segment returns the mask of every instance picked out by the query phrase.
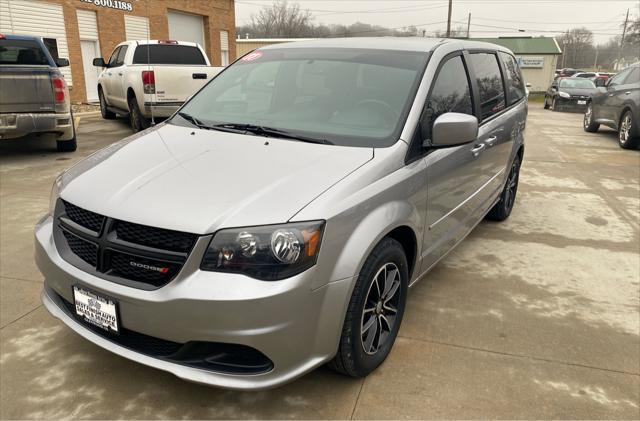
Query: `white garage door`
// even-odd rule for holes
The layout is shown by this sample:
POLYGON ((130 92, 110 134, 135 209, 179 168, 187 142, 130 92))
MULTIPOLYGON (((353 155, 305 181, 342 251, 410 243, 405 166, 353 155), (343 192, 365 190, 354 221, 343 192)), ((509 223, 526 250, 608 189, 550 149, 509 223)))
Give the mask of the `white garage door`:
MULTIPOLYGON (((69 58, 69 53, 65 28, 64 16, 62 6, 43 1, 29 0, 0 0, 0 33, 23 35, 31 35, 48 39, 47 44, 57 47, 58 57, 69 58)), ((68 85, 73 86, 70 67, 64 67, 60 69, 68 85)))
POLYGON ((169 35, 170 39, 181 41, 197 42, 205 49, 204 34, 203 16, 174 12, 168 12, 169 35))

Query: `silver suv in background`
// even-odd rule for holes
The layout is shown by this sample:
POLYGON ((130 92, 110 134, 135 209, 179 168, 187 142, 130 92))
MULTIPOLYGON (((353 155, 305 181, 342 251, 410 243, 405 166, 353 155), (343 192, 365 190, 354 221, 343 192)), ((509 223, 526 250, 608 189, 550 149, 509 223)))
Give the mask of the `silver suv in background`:
POLYGON ((503 47, 480 42, 398 38, 352 38, 302 42, 265 47, 248 54, 222 72, 167 121, 99 151, 62 174, 52 188, 50 211, 35 227, 36 261, 46 280, 42 299, 47 309, 83 337, 119 355, 167 371, 187 380, 236 389, 260 389, 283 384, 325 363, 348 376, 366 376, 384 361, 393 345, 401 323, 410 286, 419 280, 484 218, 504 221, 513 209, 524 150, 524 133, 527 111, 524 81, 512 53, 503 47))
POLYGON ((16 35, 0 34, 0 140, 17 138, 32 134, 55 134, 58 152, 76 151, 77 145, 74 123, 71 111, 68 87, 59 68, 69 66, 69 61, 64 58, 53 59, 42 40, 37 37, 16 35))

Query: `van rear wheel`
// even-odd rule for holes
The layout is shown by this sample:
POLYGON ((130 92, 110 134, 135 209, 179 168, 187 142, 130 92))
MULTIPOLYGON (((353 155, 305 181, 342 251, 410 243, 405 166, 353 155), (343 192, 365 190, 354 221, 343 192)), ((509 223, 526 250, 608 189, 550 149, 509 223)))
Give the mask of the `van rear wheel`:
POLYGON ((382 364, 390 352, 397 336, 404 312, 408 287, 408 265, 404 249, 400 243, 390 238, 385 238, 376 246, 367 259, 357 280, 347 311, 337 354, 327 365, 339 373, 353 377, 363 377, 369 374, 382 364))
POLYGON ((519 155, 516 155, 509 172, 506 183, 500 196, 498 201, 486 216, 487 219, 497 221, 502 221, 508 218, 514 206, 515 202, 519 179, 519 171, 521 163, 519 155))

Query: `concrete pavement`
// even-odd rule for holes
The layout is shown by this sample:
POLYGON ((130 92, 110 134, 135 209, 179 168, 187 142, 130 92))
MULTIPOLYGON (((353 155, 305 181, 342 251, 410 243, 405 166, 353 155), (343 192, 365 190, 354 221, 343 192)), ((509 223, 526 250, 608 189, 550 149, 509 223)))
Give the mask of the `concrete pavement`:
POLYGON ((619 149, 614 132, 603 129, 595 135, 582 131, 581 115, 545 111, 533 103, 527 127, 527 144, 515 211, 505 223, 483 222, 463 243, 412 289, 399 338, 386 364, 366 379, 350 379, 321 368, 282 388, 256 393, 233 392, 187 383, 163 372, 117 357, 80 338, 46 312, 39 302, 42 279, 33 262, 32 230, 35 223, 47 210, 51 183, 57 173, 90 153, 130 133, 124 121, 104 121, 94 117, 81 118, 77 153, 56 154, 52 140, 0 141, 0 418, 330 418, 380 419, 413 418, 559 418, 563 419, 640 418, 640 152, 619 149))

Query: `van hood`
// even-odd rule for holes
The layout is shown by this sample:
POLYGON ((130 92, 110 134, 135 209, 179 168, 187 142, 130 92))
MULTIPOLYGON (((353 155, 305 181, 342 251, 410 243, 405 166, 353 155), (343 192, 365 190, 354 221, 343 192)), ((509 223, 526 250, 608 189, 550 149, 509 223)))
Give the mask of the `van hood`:
POLYGON ((314 144, 296 141, 188 128, 169 124, 163 124, 122 141, 86 159, 70 169, 67 175, 70 180, 62 186, 60 197, 80 207, 107 216, 136 223, 198 234, 208 234, 219 228, 282 223, 286 222, 301 209, 324 191, 373 158, 373 149, 314 144))

